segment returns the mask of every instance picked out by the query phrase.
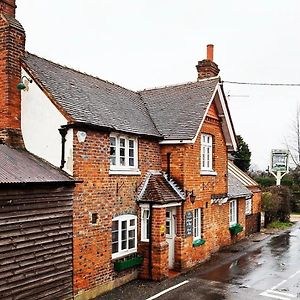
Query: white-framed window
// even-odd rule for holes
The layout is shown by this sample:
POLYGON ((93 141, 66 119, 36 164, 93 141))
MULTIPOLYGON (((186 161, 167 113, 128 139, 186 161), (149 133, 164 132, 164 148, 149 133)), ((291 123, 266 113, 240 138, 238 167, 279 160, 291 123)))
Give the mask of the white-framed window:
POLYGON ((194 240, 201 239, 201 208, 196 208, 198 209, 194 209, 193 222, 193 238, 194 240))
POLYGON ((112 258, 120 257, 137 251, 137 216, 128 214, 126 215, 122 215, 117 217, 112 220, 112 258))
POLYGON ((245 206, 245 213, 246 215, 250 215, 252 212, 252 198, 248 198, 250 199, 246 199, 245 206))
POLYGON ((201 171, 213 171, 213 136, 208 134, 202 134, 201 137, 201 171))
POLYGON ((110 170, 112 174, 115 171, 119 172, 134 171, 138 171, 138 142, 137 138, 125 135, 111 134, 110 137, 110 170))
POLYGON ((150 211, 149 207, 147 208, 143 208, 142 206, 141 211, 141 240, 144 241, 149 241, 150 233, 150 211))
POLYGON ((237 224, 237 200, 231 200, 229 203, 229 222, 230 226, 237 224))

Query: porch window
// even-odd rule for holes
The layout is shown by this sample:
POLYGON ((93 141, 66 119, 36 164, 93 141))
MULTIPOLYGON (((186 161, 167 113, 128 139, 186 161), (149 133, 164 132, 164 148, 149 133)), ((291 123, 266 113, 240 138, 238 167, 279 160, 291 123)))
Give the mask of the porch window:
POLYGON ((111 134, 110 137, 110 172, 115 173, 114 171, 126 172, 127 171, 138 171, 138 142, 137 138, 129 136, 123 135, 111 134))
POLYGON ((213 136, 208 134, 202 134, 201 137, 201 171, 206 171, 213 172, 213 136))
POLYGON ((142 208, 141 211, 141 240, 144 241, 149 241, 150 233, 150 212, 149 208, 142 208))
POLYGON ((137 251, 137 217, 133 215, 122 215, 117 217, 112 220, 112 258, 115 258, 129 254, 137 251))
POLYGON ((245 212, 246 215, 250 215, 252 212, 252 198, 248 198, 250 199, 246 199, 246 203, 245 212))
POLYGON ((194 210, 193 221, 193 238, 194 240, 201 239, 201 208, 198 208, 194 210))
POLYGON ((230 226, 237 224, 237 200, 231 200, 229 203, 229 222, 230 226))

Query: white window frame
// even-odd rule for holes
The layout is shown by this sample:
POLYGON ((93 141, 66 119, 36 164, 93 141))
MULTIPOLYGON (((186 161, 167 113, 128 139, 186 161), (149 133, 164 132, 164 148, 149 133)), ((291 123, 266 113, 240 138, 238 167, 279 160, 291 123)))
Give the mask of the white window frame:
POLYGON ((147 231, 149 230, 150 232, 150 210, 149 206, 147 207, 142 207, 141 210, 141 241, 148 242, 149 242, 148 233, 150 234, 151 233, 147 231), (145 218, 146 217, 148 218, 145 218))
POLYGON ((193 214, 193 239, 194 241, 200 239, 201 239, 201 221, 201 208, 196 208, 198 209, 194 209, 193 214))
POLYGON ((252 213, 252 197, 247 199, 246 198, 245 205, 245 214, 247 215, 251 215, 252 213))
POLYGON ((201 143, 200 164, 200 173, 204 175, 216 175, 216 174, 213 169, 213 136, 210 134, 201 134, 201 143))
MULTIPOLYGON (((110 159, 110 169, 109 174, 112 175, 116 174, 123 175, 140 175, 141 173, 138 168, 138 139, 135 137, 122 134, 119 134, 114 133, 110 134, 110 139, 113 138, 115 139, 115 161, 116 159, 115 165, 112 165, 110 159), (125 140, 125 164, 121 166, 121 160, 120 149, 122 148, 120 142, 121 138, 125 140), (134 155, 130 157, 130 149, 133 149, 134 155), (133 166, 130 166, 130 158, 133 158, 133 166), (133 148, 130 147, 130 142, 128 141, 133 141, 133 148)), ((110 148, 111 150, 111 146, 110 144, 110 148)))
MULTIPOLYGON (((127 215, 121 215, 115 218, 113 218, 112 222, 116 221, 117 223, 118 221, 118 252, 112 253, 112 259, 113 259, 125 256, 137 252, 137 218, 135 215, 129 214, 125 214, 127 215), (125 249, 122 249, 122 221, 126 221, 126 244, 127 244, 125 249), (134 237, 135 241, 134 243, 134 247, 129 249, 129 231, 132 231, 133 229, 135 234, 134 237), (130 220, 134 220, 134 226, 130 225, 130 220)), ((112 244, 113 242, 113 236, 112 238, 112 244)))
POLYGON ((230 201, 229 202, 229 225, 232 226, 236 224, 237 224, 237 200, 235 199, 230 201))

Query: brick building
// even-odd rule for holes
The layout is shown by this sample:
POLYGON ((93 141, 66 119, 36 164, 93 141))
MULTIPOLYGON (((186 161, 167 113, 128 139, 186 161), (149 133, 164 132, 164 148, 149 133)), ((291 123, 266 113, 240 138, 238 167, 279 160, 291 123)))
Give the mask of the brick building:
MULTIPOLYGON (((75 299, 89 299, 139 276, 146 279, 161 280, 169 276, 169 270, 181 271, 209 258, 213 252, 244 237, 246 199, 250 194, 244 192, 243 187, 230 184, 227 154, 236 149, 236 138, 221 80, 218 76, 219 68, 213 60, 213 45, 208 45, 208 58, 197 63, 198 80, 190 83, 134 92, 120 86, 57 64, 25 52, 23 39, 17 39, 12 42, 23 51, 20 60, 22 70, 20 74, 26 87, 22 92, 21 108, 17 100, 15 107, 21 114, 21 130, 26 149, 65 171, 79 182, 74 190, 73 219, 73 291, 75 299)), ((9 18, 14 21, 14 13, 9 13, 9 18)), ((15 86, 17 82, 10 82, 11 86, 15 86)))

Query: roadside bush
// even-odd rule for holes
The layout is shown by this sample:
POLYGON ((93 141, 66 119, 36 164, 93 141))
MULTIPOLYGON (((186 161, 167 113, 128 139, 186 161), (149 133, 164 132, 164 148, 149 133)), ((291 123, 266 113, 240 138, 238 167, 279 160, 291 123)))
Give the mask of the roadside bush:
POLYGON ((292 196, 289 188, 284 186, 272 186, 268 188, 263 192, 262 197, 262 208, 265 213, 265 226, 274 221, 288 222, 290 217, 290 203, 292 196))

